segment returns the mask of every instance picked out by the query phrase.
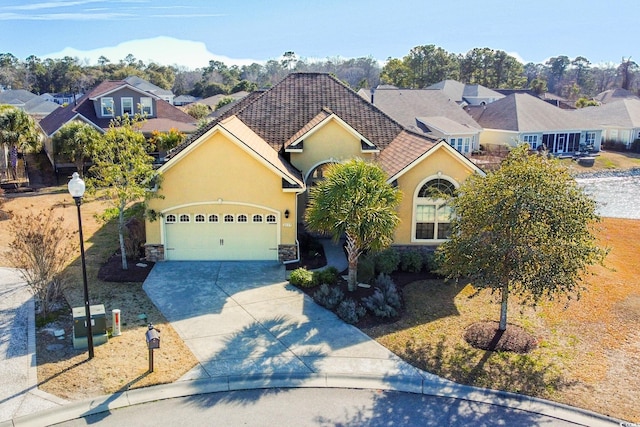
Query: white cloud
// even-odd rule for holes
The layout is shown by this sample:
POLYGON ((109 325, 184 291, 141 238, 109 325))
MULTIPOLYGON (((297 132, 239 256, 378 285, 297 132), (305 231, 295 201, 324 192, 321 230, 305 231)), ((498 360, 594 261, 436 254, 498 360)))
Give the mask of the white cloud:
POLYGON ((210 60, 215 60, 223 62, 228 65, 248 65, 252 63, 263 63, 263 60, 231 58, 211 53, 203 42, 183 40, 162 36, 153 38, 133 40, 121 43, 116 46, 105 47, 84 51, 69 47, 59 52, 42 55, 43 58, 61 58, 67 56, 78 58, 82 61, 86 61, 90 64, 97 64, 99 57, 104 56, 114 63, 123 59, 131 53, 137 60, 141 60, 146 64, 153 61, 162 65, 174 65, 183 66, 189 69, 203 68, 208 65, 210 60))

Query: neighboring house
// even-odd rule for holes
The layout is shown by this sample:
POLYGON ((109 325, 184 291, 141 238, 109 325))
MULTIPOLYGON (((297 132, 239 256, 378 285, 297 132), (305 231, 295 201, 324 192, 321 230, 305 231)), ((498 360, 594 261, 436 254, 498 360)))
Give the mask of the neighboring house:
POLYGON ((201 98, 195 97, 191 95, 179 95, 174 98, 174 100, 173 105, 178 106, 184 106, 201 100, 201 98))
POLYGON ((419 133, 424 133, 437 139, 444 139, 463 154, 468 155, 479 149, 479 136, 482 129, 480 125, 456 103, 440 90, 426 89, 399 89, 395 88, 383 89, 371 90, 361 89, 358 93, 407 129, 419 133))
POLYGON ((242 91, 231 94, 220 94, 205 98, 198 102, 206 105, 210 107, 212 111, 216 111, 216 107, 221 100, 225 98, 231 98, 234 102, 239 100, 247 96, 250 93, 245 91, 242 91))
POLYGON ((139 77, 135 76, 129 76, 123 80, 130 85, 136 88, 151 94, 167 102, 172 105, 174 105, 174 95, 172 91, 164 89, 149 82, 139 77))
POLYGON ((532 149, 540 149, 543 145, 550 152, 558 155, 575 153, 585 146, 592 146, 597 152, 600 148, 602 130, 597 124, 584 120, 572 112, 555 107, 536 97, 521 93, 515 93, 485 106, 468 107, 467 110, 472 116, 484 129, 480 137, 480 142, 488 151, 497 147, 514 146, 521 142, 527 142, 532 149))
POLYGON ((40 95, 48 101, 64 106, 74 103, 84 95, 83 93, 71 93, 68 92, 64 93, 53 93, 55 94, 47 93, 40 95))
POLYGON ((506 96, 510 95, 514 93, 525 93, 539 98, 555 106, 563 109, 574 110, 576 109, 575 104, 567 99, 551 93, 545 93, 538 95, 533 90, 529 89, 495 89, 495 91, 500 93, 506 96))
POLYGON ((598 106, 593 106, 575 110, 574 114, 602 128, 602 140, 608 142, 623 143, 628 149, 635 140, 640 140, 640 98, 635 97, 622 99, 618 101, 605 104, 598 106))
POLYGON ((6 90, 0 92, 0 104, 6 104, 20 109, 24 111, 35 119, 38 120, 42 118, 59 108, 58 104, 49 101, 28 91, 21 89, 15 90, 6 90))
POLYGON ((448 96, 452 100, 462 106, 471 105, 486 105, 500 99, 504 98, 504 95, 481 85, 474 85, 466 84, 453 80, 445 80, 427 87, 426 89, 436 89, 440 90, 448 96))
POLYGON ((408 131, 334 77, 317 73, 292 73, 268 90, 251 94, 168 154, 166 163, 158 170, 162 177, 161 198, 151 200, 149 208, 157 214, 157 220, 146 222, 146 252, 148 260, 264 260, 295 261, 299 256, 297 236, 302 227, 308 188, 321 179, 328 165, 357 157, 379 164, 388 175, 388 180, 405 194, 398 211, 401 220, 392 244, 403 247, 439 244, 448 237, 450 211, 441 198, 433 199, 433 187, 449 193, 470 175, 483 172, 446 142, 408 131))
POLYGON ((195 119, 167 102, 154 95, 132 86, 125 81, 104 81, 78 101, 76 105, 71 104, 66 107, 58 109, 47 116, 40 121, 40 126, 45 136, 45 150, 56 171, 61 168, 70 166, 69 164, 58 162, 54 159, 53 135, 65 124, 74 120, 79 120, 90 124, 101 132, 106 132, 112 120, 116 117, 141 113, 145 116, 145 120, 142 124, 141 131, 148 136, 154 131, 166 132, 173 128, 185 133, 193 133, 196 129, 195 119))
POLYGON ((607 90, 596 95, 593 99, 601 104, 607 104, 626 99, 640 99, 637 95, 630 91, 625 89, 619 88, 607 90))

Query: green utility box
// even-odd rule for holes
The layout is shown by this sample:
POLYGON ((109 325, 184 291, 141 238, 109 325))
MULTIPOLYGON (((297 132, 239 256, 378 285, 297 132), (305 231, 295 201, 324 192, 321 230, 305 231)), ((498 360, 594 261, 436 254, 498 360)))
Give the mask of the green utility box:
MULTIPOLYGON (((93 343, 95 345, 106 343, 108 340, 106 321, 106 314, 104 305, 91 305, 90 308, 93 343)), ((83 349, 88 347, 87 336, 87 327, 85 307, 76 307, 72 308, 73 322, 73 345, 75 349, 83 349)))

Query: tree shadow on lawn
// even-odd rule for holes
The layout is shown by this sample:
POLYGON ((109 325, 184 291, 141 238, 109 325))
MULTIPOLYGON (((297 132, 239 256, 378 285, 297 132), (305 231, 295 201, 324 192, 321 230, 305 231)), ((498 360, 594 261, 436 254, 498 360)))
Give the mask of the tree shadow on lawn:
POLYGON ((566 379, 558 366, 545 360, 534 352, 527 354, 519 354, 507 352, 497 352, 477 349, 461 344, 454 344, 448 343, 446 337, 442 337, 438 342, 417 344, 409 341, 405 346, 404 357, 416 367, 462 384, 523 394, 544 398, 549 398, 555 393, 572 386, 577 382, 566 379))

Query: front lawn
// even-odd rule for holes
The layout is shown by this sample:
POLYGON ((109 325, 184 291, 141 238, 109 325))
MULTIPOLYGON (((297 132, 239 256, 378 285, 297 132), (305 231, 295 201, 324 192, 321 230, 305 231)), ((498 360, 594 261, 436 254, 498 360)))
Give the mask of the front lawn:
POLYGON ((640 422, 640 377, 636 374, 640 363, 640 281, 637 276, 640 266, 640 221, 604 218, 599 233, 601 244, 612 248, 604 267, 594 267, 586 280, 586 290, 579 301, 560 300, 541 304, 537 309, 518 305, 516 298, 510 298, 509 323, 521 326, 538 338, 538 348, 527 354, 491 352, 472 348, 463 338, 465 328, 474 322, 499 319, 499 302, 487 290, 474 297, 475 291, 469 284, 431 280, 419 280, 403 287, 405 310, 401 319, 393 323, 361 328, 364 332, 417 367, 460 383, 509 391, 545 398, 631 421, 640 422))

